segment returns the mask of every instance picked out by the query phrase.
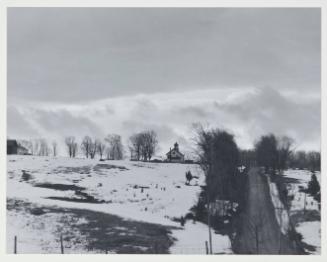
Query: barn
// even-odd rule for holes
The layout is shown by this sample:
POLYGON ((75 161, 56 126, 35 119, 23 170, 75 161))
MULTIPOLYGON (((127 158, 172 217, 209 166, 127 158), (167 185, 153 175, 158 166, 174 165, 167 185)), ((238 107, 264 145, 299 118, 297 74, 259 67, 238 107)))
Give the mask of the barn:
POLYGON ((171 162, 180 163, 184 162, 184 154, 183 154, 180 152, 178 143, 177 142, 174 144, 174 148, 169 150, 170 151, 166 153, 167 161, 171 162))
POLYGON ((7 155, 15 154, 22 155, 27 155, 29 153, 27 149, 24 147, 18 144, 17 140, 15 140, 7 139, 7 155))

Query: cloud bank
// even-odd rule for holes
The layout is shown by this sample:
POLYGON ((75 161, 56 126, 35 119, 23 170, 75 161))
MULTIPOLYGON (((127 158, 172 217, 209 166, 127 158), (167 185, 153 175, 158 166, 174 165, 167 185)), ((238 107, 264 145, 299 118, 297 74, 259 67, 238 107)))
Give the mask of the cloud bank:
POLYGON ((222 92, 214 90, 191 91, 179 93, 144 95, 106 99, 84 104, 63 104, 51 106, 47 103, 31 104, 21 107, 15 106, 8 106, 8 133, 15 137, 22 138, 35 137, 49 137, 63 142, 64 136, 75 135, 80 139, 85 135, 90 135, 101 138, 110 133, 117 133, 122 135, 126 144, 129 136, 136 132, 151 128, 157 132, 160 143, 160 153, 167 151, 172 144, 177 140, 186 151, 192 150, 192 140, 194 133, 192 127, 192 123, 201 123, 206 126, 226 129, 235 135, 236 140, 241 148, 251 148, 255 140, 261 135, 272 132, 278 135, 288 135, 295 138, 297 147, 303 149, 320 149, 320 99, 315 97, 309 98, 299 97, 298 99, 284 95, 272 88, 254 89, 236 89, 231 92, 222 92))

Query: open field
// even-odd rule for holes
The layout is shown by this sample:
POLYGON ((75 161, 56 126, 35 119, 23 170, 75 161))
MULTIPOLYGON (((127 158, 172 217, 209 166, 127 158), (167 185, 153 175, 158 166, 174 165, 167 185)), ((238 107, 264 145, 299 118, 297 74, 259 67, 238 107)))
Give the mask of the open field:
MULTIPOLYGON (((96 160, 25 156, 8 156, 7 203, 7 252, 12 254, 14 236, 18 236, 18 252, 25 253, 60 253, 60 247, 59 238, 63 236, 66 253, 104 252, 123 253, 187 253, 204 254, 207 237, 207 227, 199 222, 195 223, 188 221, 184 227, 174 220, 188 213, 190 208, 195 202, 204 178, 201 170, 195 165, 160 163, 150 163, 123 161, 110 161, 100 162, 96 160), (190 186, 185 185, 185 173, 188 169, 199 179, 193 179, 190 186)), ((231 253, 229 240, 227 236, 213 234, 214 253, 231 253)))

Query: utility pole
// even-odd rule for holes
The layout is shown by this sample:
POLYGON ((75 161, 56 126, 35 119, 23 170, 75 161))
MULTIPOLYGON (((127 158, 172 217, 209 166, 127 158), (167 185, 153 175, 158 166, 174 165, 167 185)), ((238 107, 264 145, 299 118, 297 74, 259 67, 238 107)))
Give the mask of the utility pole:
POLYGON ((208 224, 209 238, 209 254, 212 254, 212 237, 211 226, 210 211, 210 202, 208 199, 207 204, 207 214, 208 212, 207 220, 208 224))
POLYGON ((14 236, 14 254, 17 254, 17 236, 14 236))
POLYGON ((60 244, 61 250, 61 254, 64 254, 64 249, 63 242, 63 238, 61 234, 60 239, 60 244))
POLYGON ((209 239, 209 254, 213 254, 212 239, 211 224, 210 211, 211 213, 210 204, 210 179, 209 179, 211 174, 213 161, 214 157, 212 145, 210 145, 210 157, 208 169, 207 174, 207 185, 206 190, 207 188, 207 210, 208 218, 207 216, 209 239))
MULTIPOLYGON (((208 171, 207 176, 207 185, 206 189, 207 193, 207 221, 208 225, 209 241, 209 254, 212 254, 212 238, 211 227, 210 210, 210 194, 209 185, 210 183, 209 178, 211 171, 210 173, 211 167, 211 163, 209 163, 208 171)), ((212 148, 211 150, 211 156, 212 154, 212 148)), ((211 158, 212 160, 212 157, 211 158)))
POLYGON ((278 243, 279 246, 278 247, 278 254, 281 254, 282 252, 282 228, 281 228, 283 224, 282 217, 283 208, 281 207, 276 207, 275 209, 277 210, 279 217, 280 223, 279 228, 280 226, 279 230, 278 243))

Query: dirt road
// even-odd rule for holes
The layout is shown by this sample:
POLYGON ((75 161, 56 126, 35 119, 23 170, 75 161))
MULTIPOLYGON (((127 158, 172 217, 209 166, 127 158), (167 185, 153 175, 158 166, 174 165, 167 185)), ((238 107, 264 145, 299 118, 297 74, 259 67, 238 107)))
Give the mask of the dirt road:
POLYGON ((281 233, 275 214, 274 207, 271 201, 267 179, 261 172, 260 168, 251 168, 248 174, 248 182, 246 208, 242 218, 241 227, 241 231, 237 239, 236 252, 240 254, 297 254, 297 252, 287 237, 281 233))

